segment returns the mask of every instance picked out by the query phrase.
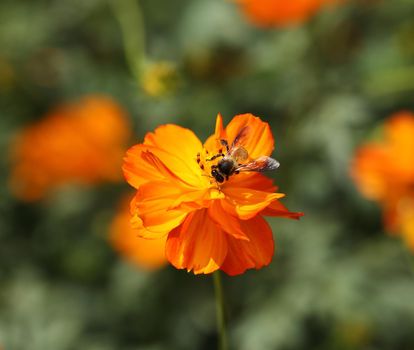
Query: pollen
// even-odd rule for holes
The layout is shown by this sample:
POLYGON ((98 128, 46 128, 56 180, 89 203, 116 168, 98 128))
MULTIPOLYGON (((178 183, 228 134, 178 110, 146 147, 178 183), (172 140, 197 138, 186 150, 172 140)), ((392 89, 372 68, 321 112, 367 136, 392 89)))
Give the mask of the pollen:
POLYGON ((208 156, 208 151, 205 149, 203 149, 203 151, 197 153, 196 158, 197 163, 199 166, 202 171, 203 169, 203 173, 205 173, 208 168, 208 159, 207 154, 208 156))
MULTIPOLYGON (((210 155, 212 154, 216 154, 212 152, 210 154, 209 151, 206 149, 204 147, 202 151, 197 153, 196 157, 196 161, 201 171, 202 175, 202 176, 207 177, 210 179, 210 184, 213 185, 219 189, 219 186, 217 182, 212 175, 212 170, 217 167, 219 161, 219 157, 213 156, 210 155)), ((220 154, 221 152, 216 153, 220 154)))

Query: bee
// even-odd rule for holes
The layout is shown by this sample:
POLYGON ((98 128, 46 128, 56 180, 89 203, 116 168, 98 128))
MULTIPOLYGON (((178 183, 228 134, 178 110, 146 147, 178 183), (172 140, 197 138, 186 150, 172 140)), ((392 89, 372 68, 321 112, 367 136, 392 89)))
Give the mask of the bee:
POLYGON ((206 160, 211 161, 218 158, 222 158, 217 164, 211 166, 211 175, 218 183, 222 183, 234 174, 238 174, 241 172, 262 172, 272 170, 276 170, 280 165, 279 161, 267 156, 261 156, 249 162, 245 163, 249 157, 248 151, 243 147, 243 143, 245 140, 249 129, 247 125, 241 129, 231 144, 230 146, 227 140, 223 139, 220 140, 221 145, 226 148, 226 153, 221 152, 206 160))

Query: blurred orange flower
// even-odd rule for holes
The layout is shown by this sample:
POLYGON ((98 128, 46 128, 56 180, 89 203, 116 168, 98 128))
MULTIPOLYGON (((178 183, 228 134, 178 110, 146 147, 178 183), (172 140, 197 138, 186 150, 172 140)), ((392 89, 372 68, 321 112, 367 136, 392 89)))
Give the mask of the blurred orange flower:
POLYGON ((213 272, 220 269, 230 275, 237 275, 250 268, 260 269, 271 262, 274 250, 272 230, 262 216, 277 216, 291 218, 297 218, 303 214, 289 212, 279 201, 284 195, 280 193, 274 193, 276 189, 271 180, 256 172, 234 172, 225 180, 224 170, 212 177, 213 171, 218 171, 217 164, 224 159, 220 153, 229 151, 223 150, 227 139, 231 142, 228 146, 233 154, 245 166, 244 170, 275 168, 278 163, 269 157, 273 149, 273 137, 268 124, 250 114, 235 116, 224 130, 221 115, 217 117, 215 134, 208 138, 204 146, 191 130, 170 124, 158 127, 155 131, 147 134, 143 143, 134 146, 128 150, 123 168, 125 177, 129 184, 138 190, 131 204, 131 210, 133 214, 132 223, 141 237, 153 239, 167 237, 166 248, 166 257, 175 268, 191 270, 196 274, 213 272))
POLYGON ((384 139, 379 142, 372 142, 365 145, 358 150, 352 167, 352 175, 361 192, 368 198, 376 201, 381 204, 384 216, 384 222, 387 229, 394 234, 401 233, 410 247, 414 250, 414 114, 407 112, 401 112, 394 115, 387 120, 384 127, 384 139))
POLYGON ((320 8, 326 4, 334 2, 336 0, 234 0, 239 3, 247 18, 257 25, 267 27, 276 26, 285 26, 294 23, 300 23, 305 21, 310 17, 317 13, 320 8))
POLYGON ((130 198, 124 198, 112 222, 110 229, 110 241, 115 250, 119 252, 124 258, 139 267, 144 269, 153 270, 164 266, 167 262, 165 255, 166 236, 159 239, 148 239, 139 237, 135 229, 131 226, 130 222, 131 216, 129 202, 130 204, 130 198))
POLYGON ((125 114, 121 107, 108 97, 100 96, 88 96, 76 102, 63 105, 55 109, 37 123, 24 129, 18 136, 11 149, 13 168, 11 174, 11 186, 13 191, 19 198, 30 201, 42 198, 46 193, 60 185, 70 182, 85 184, 94 184, 104 181, 118 181, 123 176, 119 169, 122 163, 122 159, 130 134, 130 128, 125 114))

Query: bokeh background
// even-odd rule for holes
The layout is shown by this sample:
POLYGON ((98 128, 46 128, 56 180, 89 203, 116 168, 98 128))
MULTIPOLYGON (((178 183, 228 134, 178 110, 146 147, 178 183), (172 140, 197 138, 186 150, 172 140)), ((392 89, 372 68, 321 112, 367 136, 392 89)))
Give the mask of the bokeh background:
POLYGON ((263 28, 250 23, 234 2, 223 0, 131 0, 109 1, 51 0, 21 1, 3 0, 0 4, 0 148, 0 346, 6 350, 215 349, 217 340, 212 276, 195 276, 168 266, 150 271, 128 261, 111 246, 108 233, 122 199, 133 193, 123 180, 60 187, 40 200, 27 201, 12 190, 14 144, 24 128, 41 121, 54 108, 92 94, 110 96, 125 112, 131 135, 124 148, 141 141, 145 133, 164 123, 174 123, 193 129, 203 140, 213 131, 216 113, 221 112, 227 122, 236 114, 251 112, 270 123, 276 140, 275 157, 283 164, 273 177, 287 197, 284 202, 292 210, 306 213, 301 222, 271 218, 277 249, 271 266, 224 280, 232 348, 241 350, 264 349, 375 349, 414 350, 414 258, 399 238, 385 233, 379 207, 359 194, 349 174, 356 147, 375 132, 377 125, 395 111, 414 110, 414 6, 413 0, 355 0, 324 8, 306 21, 281 27, 263 28))

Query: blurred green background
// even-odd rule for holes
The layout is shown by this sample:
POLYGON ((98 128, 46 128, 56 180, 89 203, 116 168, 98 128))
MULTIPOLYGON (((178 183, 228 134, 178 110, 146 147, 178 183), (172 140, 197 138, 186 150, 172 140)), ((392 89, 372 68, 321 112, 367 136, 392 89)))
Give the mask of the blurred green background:
POLYGON ((0 2, 0 146, 3 151, 0 167, 0 343, 5 350, 214 349, 217 341, 212 276, 195 276, 169 266, 157 272, 145 272, 124 262, 107 243, 107 230, 122 195, 129 191, 126 184, 96 186, 87 190, 68 188, 43 201, 29 204, 15 199, 8 188, 10 161, 6 154, 15 135, 26 126, 41 119, 53 106, 94 92, 113 96, 128 112, 136 134, 131 144, 141 141, 144 134, 162 123, 176 123, 193 129, 203 140, 213 131, 217 111, 222 113, 227 123, 235 114, 250 112, 270 122, 276 141, 275 157, 283 164, 273 178, 287 196, 285 202, 291 210, 306 212, 301 222, 271 219, 278 249, 270 267, 231 278, 224 276, 232 348, 241 350, 266 349, 373 349, 414 350, 414 259, 400 240, 385 235, 378 206, 361 198, 348 174, 354 150, 384 118, 399 110, 414 110, 414 4, 413 0, 353 1, 320 12, 306 23, 280 29, 259 29, 247 22, 235 4, 224 0, 139 1, 145 34, 133 25, 129 33, 132 42, 144 34, 147 59, 153 62, 170 61, 171 73, 166 79, 166 91, 155 96, 144 89, 126 60, 118 12, 135 13, 135 1, 112 2, 101 0, 11 1, 0 2))

